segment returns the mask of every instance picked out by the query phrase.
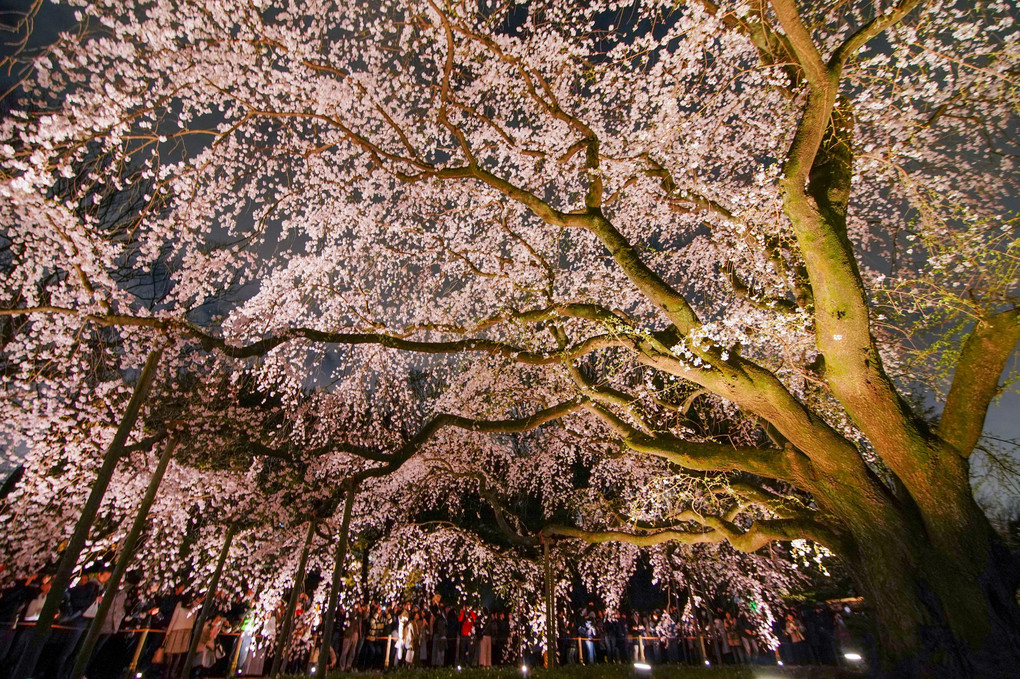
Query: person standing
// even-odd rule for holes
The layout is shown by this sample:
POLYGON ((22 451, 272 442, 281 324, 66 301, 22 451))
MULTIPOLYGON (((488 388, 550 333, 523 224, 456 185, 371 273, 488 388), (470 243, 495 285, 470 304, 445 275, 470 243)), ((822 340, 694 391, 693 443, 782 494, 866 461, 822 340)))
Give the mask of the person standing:
POLYGON ((204 669, 199 673, 203 674, 211 668, 224 654, 218 645, 218 637, 222 629, 225 620, 219 615, 215 615, 212 619, 205 622, 202 627, 197 648, 197 665, 204 669))
POLYGON ((448 621, 444 608, 435 604, 432 631, 432 645, 430 661, 432 667, 440 667, 444 665, 445 661, 447 642, 447 633, 448 621))
MULTIPOLYGON (((100 653, 109 640, 120 631, 121 626, 126 615, 127 593, 124 588, 119 588, 115 594, 110 607, 100 629, 98 638, 94 646, 86 668, 95 662, 100 653)), ((102 586, 108 586, 111 573, 108 570, 99 574, 99 581, 102 586)), ((89 616, 90 626, 95 613, 89 616)))
POLYGON ((416 658, 416 651, 418 646, 420 626, 420 615, 416 610, 412 613, 407 613, 402 617, 403 623, 401 633, 402 645, 404 656, 404 663, 408 665, 412 665, 416 658))
POLYGON ((481 667, 492 667, 492 650, 493 638, 496 632, 496 622, 494 616, 490 615, 487 610, 483 608, 482 616, 482 620, 480 624, 481 632, 479 647, 479 660, 478 665, 481 667))
POLYGON ((163 647, 166 672, 167 679, 174 679, 180 672, 180 666, 184 661, 188 652, 192 633, 200 601, 179 600, 175 606, 168 625, 163 647))
POLYGON ((644 647, 644 636, 646 628, 638 612, 634 611, 631 616, 631 621, 629 627, 629 631, 631 636, 632 660, 635 662, 645 662, 644 647))
POLYGON ((347 624, 344 634, 342 644, 342 650, 339 662, 340 668, 345 671, 350 670, 354 663, 358 646, 361 636, 361 631, 363 619, 363 613, 360 605, 354 605, 347 617, 347 624))
POLYGON ((712 621, 712 639, 717 663, 721 665, 724 661, 724 657, 729 655, 729 645, 727 639, 724 617, 723 613, 721 609, 717 609, 716 614, 712 621))
POLYGON ((493 650, 494 663, 497 665, 505 664, 508 660, 507 655, 507 650, 510 633, 509 614, 502 611, 497 614, 496 621, 497 624, 496 635, 494 639, 493 650))
MULTIPOLYGON (((27 603, 21 617, 21 621, 31 623, 37 621, 51 587, 51 576, 47 575, 42 577, 36 596, 27 603)), ((8 659, 18 660, 25 651, 32 637, 33 631, 32 627, 27 627, 18 630, 8 652, 8 659)))
POLYGON ((458 655, 455 662, 459 665, 469 665, 473 659, 474 643, 474 624, 477 618, 476 613, 467 606, 463 606, 458 617, 458 621, 460 624, 460 634, 459 639, 460 643, 458 655))
POLYGON ((805 629, 804 625, 798 620, 793 611, 787 611, 784 629, 790 640, 792 660, 793 664, 803 664, 806 660, 805 645, 806 647, 805 629))
POLYGON ((758 659, 759 648, 757 640, 757 631, 745 612, 741 612, 738 616, 737 621, 737 625, 740 641, 743 648, 746 661, 750 664, 756 663, 758 659))
MULTIPOLYGON (((58 622, 64 629, 64 638, 54 664, 57 669, 57 677, 62 679, 70 676, 73 670, 74 658, 78 643, 95 615, 102 589, 98 574, 93 577, 83 574, 76 585, 68 589, 64 599, 65 603, 65 612, 58 622)), ((109 578, 109 572, 106 572, 105 580, 109 578)))
POLYGON ((386 643, 386 622, 382 608, 377 604, 373 604, 369 625, 369 648, 371 653, 367 662, 367 666, 383 667, 385 661, 386 643))
POLYGON ((8 658, 9 652, 13 645, 16 634, 16 625, 19 619, 19 615, 26 606, 30 602, 39 594, 39 588, 35 581, 39 578, 38 574, 34 574, 23 580, 16 582, 5 590, 0 598, 0 665, 13 665, 15 661, 14 657, 8 658))
POLYGON ((583 664, 592 665, 595 663, 595 639, 596 633, 593 619, 586 616, 581 619, 577 632, 578 636, 582 639, 584 654, 582 660, 583 664))

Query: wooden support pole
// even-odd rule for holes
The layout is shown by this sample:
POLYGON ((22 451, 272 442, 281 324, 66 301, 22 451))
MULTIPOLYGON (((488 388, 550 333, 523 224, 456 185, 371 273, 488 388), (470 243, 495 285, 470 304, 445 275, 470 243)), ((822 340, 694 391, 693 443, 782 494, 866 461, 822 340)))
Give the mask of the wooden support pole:
POLYGON ((243 639, 246 632, 242 631, 237 637, 232 652, 227 674, 227 679, 231 679, 236 676, 239 662, 241 648, 243 639))
POLYGON ((314 675, 317 679, 322 679, 326 677, 332 643, 336 607, 347 550, 350 522, 355 497, 357 490, 357 483, 353 480, 348 482, 343 516, 337 543, 335 560, 330 589, 326 600, 319 656, 314 675))
POLYGON ((557 639, 555 597, 550 559, 550 538, 542 537, 544 569, 544 580, 546 619, 546 640, 547 644, 546 663, 547 668, 555 667, 557 663, 557 639))
POLYGON ((74 571, 118 462, 124 451, 125 444, 136 422, 142 406, 149 394, 163 350, 158 348, 149 354, 120 424, 106 451, 102 464, 66 547, 63 552, 51 583, 51 587, 32 632, 31 640, 8 679, 28 679, 33 676, 38 660, 74 571))
POLYGON ((126 537, 114 569, 108 581, 96 614, 89 626, 88 632, 78 652, 72 676, 76 679, 83 677, 90 658, 114 599, 119 589, 121 581, 133 556, 135 548, 146 523, 149 511, 154 501, 170 459, 178 443, 177 435, 171 435, 151 477, 142 501, 137 510, 131 527, 126 537))
POLYGON ((295 575, 291 593, 276 643, 276 649, 270 673, 271 678, 279 676, 281 668, 289 648, 294 616, 301 591, 303 590, 307 560, 314 533, 316 521, 309 521, 306 536, 295 575))
POLYGON ((149 633, 149 629, 147 628, 142 630, 142 632, 136 644, 132 658, 127 671, 128 676, 135 673, 149 633))
POLYGON ((212 609, 213 603, 225 562, 233 539, 237 531, 237 523, 229 525, 219 556, 216 566, 208 584, 203 603, 199 615, 195 621, 191 636, 188 652, 180 672, 179 679, 188 679, 196 651, 202 635, 202 629, 209 614, 212 609))

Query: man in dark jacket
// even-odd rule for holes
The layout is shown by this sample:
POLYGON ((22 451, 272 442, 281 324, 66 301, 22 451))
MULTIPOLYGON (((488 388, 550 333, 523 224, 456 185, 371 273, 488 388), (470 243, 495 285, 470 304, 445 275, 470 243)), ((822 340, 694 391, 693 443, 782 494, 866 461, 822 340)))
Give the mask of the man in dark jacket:
POLYGON ((0 666, 13 665, 15 659, 7 657, 15 635, 15 624, 22 609, 39 594, 40 589, 36 582, 38 575, 34 574, 27 578, 16 582, 5 590, 0 598, 0 666))
POLYGON ((58 679, 70 678, 78 644, 86 629, 95 615, 94 610, 102 591, 102 583, 109 578, 109 572, 105 570, 105 577, 98 574, 92 576, 82 575, 77 584, 68 589, 64 598, 64 614, 58 621, 63 637, 62 643, 54 665, 57 669, 58 679))

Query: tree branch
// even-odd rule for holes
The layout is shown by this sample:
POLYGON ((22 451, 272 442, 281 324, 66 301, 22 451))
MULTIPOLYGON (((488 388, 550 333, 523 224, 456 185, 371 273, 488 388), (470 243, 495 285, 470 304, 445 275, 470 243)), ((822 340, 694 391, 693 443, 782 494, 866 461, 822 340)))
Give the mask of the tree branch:
POLYGON ((739 448, 727 445, 704 442, 693 442, 663 434, 649 435, 628 424, 603 406, 589 401, 584 407, 602 419, 623 441, 626 446, 632 450, 664 459, 686 469, 715 472, 738 471, 783 481, 806 490, 810 488, 804 468, 807 458, 801 458, 791 449, 777 449, 739 448))
POLYGON ((962 347, 953 380, 937 431, 938 435, 966 458, 971 455, 981 435, 990 402, 997 395, 999 380, 1009 358, 1020 340, 1020 308, 1015 308, 978 321, 962 347))
POLYGON ((704 517, 702 522, 711 528, 705 531, 665 530, 643 533, 634 533, 618 530, 589 530, 559 525, 550 525, 543 529, 542 534, 548 536, 556 536, 580 539, 593 544, 612 542, 621 542, 643 547, 653 546, 669 542, 689 545, 696 544, 716 544, 726 541, 739 551, 752 553, 775 541, 788 541, 798 539, 811 539, 835 551, 841 548, 841 541, 837 535, 815 521, 807 518, 766 519, 753 522, 747 530, 743 530, 731 523, 715 517, 704 517))
POLYGON ((843 44, 836 50, 830 58, 827 67, 830 71, 840 71, 846 62, 871 40, 879 35, 888 27, 899 22, 919 4, 921 0, 904 0, 894 9, 888 13, 874 18, 845 40, 843 44))
POLYGON ((797 9, 795 0, 772 0, 772 5, 789 40, 789 44, 798 62, 804 70, 808 82, 818 86, 826 81, 828 76, 828 70, 807 28, 804 24, 797 9))

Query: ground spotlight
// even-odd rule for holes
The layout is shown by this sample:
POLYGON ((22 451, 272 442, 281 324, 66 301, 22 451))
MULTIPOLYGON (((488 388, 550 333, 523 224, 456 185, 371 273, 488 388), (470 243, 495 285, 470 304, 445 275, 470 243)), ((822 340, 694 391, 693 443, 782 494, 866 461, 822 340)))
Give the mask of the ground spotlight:
POLYGON ((844 653, 844 657, 848 660, 855 662, 862 660, 862 656, 860 654, 853 652, 844 653))
POLYGON ((520 669, 522 674, 527 674, 528 672, 528 668, 526 664, 522 664, 520 669))
POLYGON ((458 672, 462 670, 462 668, 459 664, 456 668, 456 669, 458 672))
POLYGON ((705 658, 704 663, 706 666, 710 666, 711 664, 709 660, 705 658))
POLYGON ((652 668, 650 664, 639 662, 635 662, 633 665, 635 671, 642 672, 650 672, 652 668))
POLYGON ((777 665, 780 666, 784 666, 784 662, 781 660, 777 660, 777 665))
POLYGON ((136 679, 142 679, 143 675, 141 672, 139 672, 135 674, 136 679))

